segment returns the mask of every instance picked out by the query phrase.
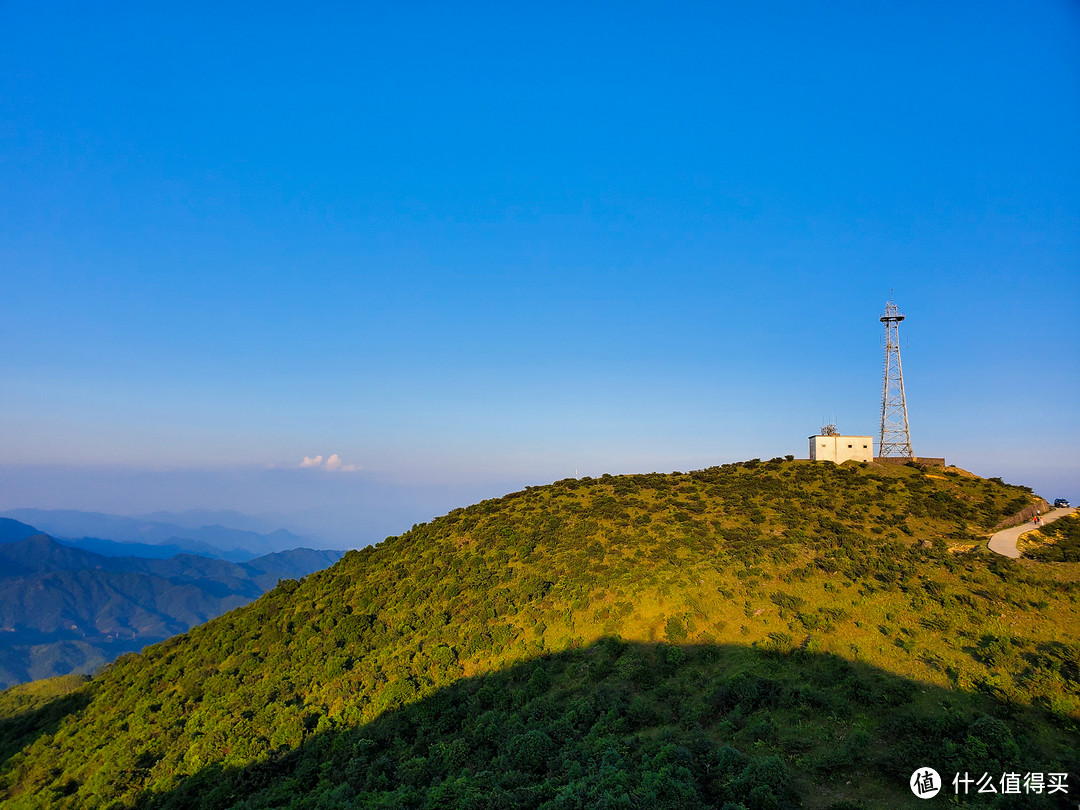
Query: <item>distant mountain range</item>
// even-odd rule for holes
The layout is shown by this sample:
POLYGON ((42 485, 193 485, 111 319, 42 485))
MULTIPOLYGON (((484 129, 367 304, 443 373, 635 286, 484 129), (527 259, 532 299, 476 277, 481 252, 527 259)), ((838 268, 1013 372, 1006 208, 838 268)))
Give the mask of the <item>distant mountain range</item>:
POLYGON ((234 521, 243 525, 265 527, 261 520, 232 512, 157 513, 143 516, 124 516, 73 510, 24 509, 5 510, 0 516, 31 525, 64 543, 107 556, 132 556, 165 558, 178 553, 189 553, 241 562, 265 554, 294 548, 323 546, 319 541, 284 530, 256 531, 251 528, 237 528, 216 523, 202 523, 202 519, 234 521))
POLYGON ((85 685, 57 679, 0 692, 0 805, 24 808, 571 808, 793 809, 918 808, 909 786, 913 772, 988 774, 990 788, 1009 774, 1055 774, 1068 793, 1012 796, 952 798, 967 807, 1074 808, 1080 773, 1080 568, 1077 563, 1014 561, 981 548, 994 526, 1037 502, 1030 491, 949 468, 755 459, 704 471, 562 480, 458 509, 375 546, 350 553, 328 570, 275 588, 261 598, 170 641, 118 660, 85 685))
MULTIPOLYGON (((89 672, 121 654, 164 639, 256 599, 282 579, 298 578, 337 562, 344 552, 303 548, 273 552, 241 563, 189 553, 175 554, 166 559, 149 556, 108 556, 60 542, 31 525, 0 517, 0 686, 72 672, 89 672)), ((112 549, 141 546, 143 551, 170 547, 93 540, 112 549)))

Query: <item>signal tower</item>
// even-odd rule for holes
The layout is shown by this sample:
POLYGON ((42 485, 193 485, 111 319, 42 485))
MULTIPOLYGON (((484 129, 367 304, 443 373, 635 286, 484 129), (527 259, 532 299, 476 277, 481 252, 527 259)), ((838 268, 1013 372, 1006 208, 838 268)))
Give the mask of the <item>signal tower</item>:
POLYGON ((879 318, 885 328, 885 349, 879 457, 913 458, 904 388, 898 333, 898 325, 905 317, 892 300, 887 303, 885 313, 879 318))

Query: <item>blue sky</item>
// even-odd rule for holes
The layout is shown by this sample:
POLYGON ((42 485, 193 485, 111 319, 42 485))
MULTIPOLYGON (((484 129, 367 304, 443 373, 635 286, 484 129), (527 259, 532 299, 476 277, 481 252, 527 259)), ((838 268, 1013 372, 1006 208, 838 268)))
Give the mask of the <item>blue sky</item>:
POLYGON ((1080 500, 1077 307, 1080 217, 1080 8, 1069 2, 920 4, 575 4, 329 5, 188 3, 177 6, 0 3, 0 459, 0 507, 64 506, 133 512, 175 508, 304 509, 357 506, 350 521, 379 523, 380 493, 391 486, 422 520, 433 509, 571 475, 682 469, 746 458, 799 454, 825 418, 848 432, 877 434, 881 378, 880 314, 892 290, 905 314, 903 354, 915 451, 1080 500), (297 466, 322 454, 320 468, 297 466))

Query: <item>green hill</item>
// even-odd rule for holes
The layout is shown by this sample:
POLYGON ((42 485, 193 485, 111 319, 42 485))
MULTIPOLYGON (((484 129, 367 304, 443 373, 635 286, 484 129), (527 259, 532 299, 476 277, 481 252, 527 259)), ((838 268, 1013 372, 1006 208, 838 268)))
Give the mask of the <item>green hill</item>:
MULTIPOLYGON (((1080 564, 1008 560, 981 549, 988 530, 1034 501, 1030 491, 955 471, 773 460, 681 473, 566 480, 464 508, 344 558, 330 569, 279 586, 256 602, 116 663, 84 685, 29 684, 0 694, 0 795, 11 807, 494 807, 833 808, 923 806, 907 787, 913 770, 927 765, 943 773, 1067 772, 1071 800, 1080 790, 1080 564)), ((999 806, 1067 806, 1045 792, 999 806)), ((960 805, 992 806, 971 794, 960 805)))
POLYGON ((257 598, 280 580, 316 571, 339 559, 343 552, 305 549, 277 552, 241 564, 183 553, 167 559, 108 557, 60 544, 50 537, 11 520, 0 526, 0 534, 15 538, 29 529, 31 536, 0 543, 0 687, 47 676, 91 672, 125 652, 136 651, 257 598))

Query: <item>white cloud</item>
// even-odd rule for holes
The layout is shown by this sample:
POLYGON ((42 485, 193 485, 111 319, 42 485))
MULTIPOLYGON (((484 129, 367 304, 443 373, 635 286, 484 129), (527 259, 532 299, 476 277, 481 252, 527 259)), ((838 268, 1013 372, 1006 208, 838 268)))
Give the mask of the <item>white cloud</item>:
POLYGON ((345 464, 342 460, 339 454, 334 453, 329 456, 324 463, 322 454, 312 457, 305 456, 303 460, 299 465, 302 468, 322 468, 330 472, 355 472, 362 469, 361 465, 351 464, 345 464))

